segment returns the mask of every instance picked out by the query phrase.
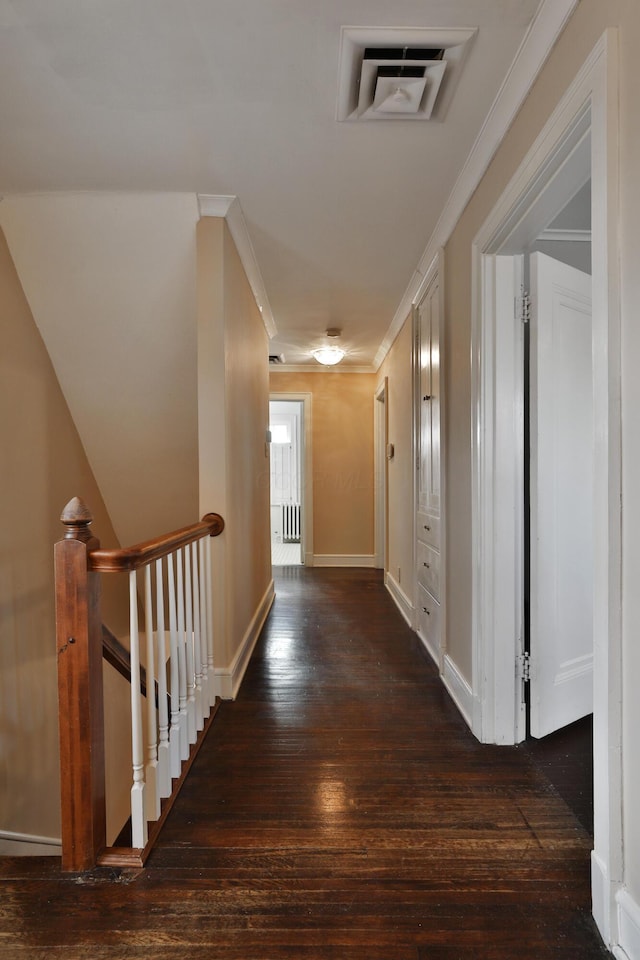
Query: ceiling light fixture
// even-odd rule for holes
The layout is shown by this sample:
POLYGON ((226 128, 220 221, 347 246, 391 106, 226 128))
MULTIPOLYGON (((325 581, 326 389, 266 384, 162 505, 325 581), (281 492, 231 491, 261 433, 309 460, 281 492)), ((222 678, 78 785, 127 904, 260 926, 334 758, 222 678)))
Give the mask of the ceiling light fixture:
MULTIPOLYGON (((340 362, 345 355, 345 350, 332 343, 331 343, 312 351, 312 356, 321 364, 327 366, 332 366, 340 362)), ((326 336, 331 339, 335 339, 340 337, 341 331, 336 328, 329 328, 326 332, 326 336)))
POLYGON ((345 355, 345 351, 338 347, 334 346, 326 346, 313 351, 312 352, 313 357, 320 363, 324 365, 331 366, 340 362, 345 355))

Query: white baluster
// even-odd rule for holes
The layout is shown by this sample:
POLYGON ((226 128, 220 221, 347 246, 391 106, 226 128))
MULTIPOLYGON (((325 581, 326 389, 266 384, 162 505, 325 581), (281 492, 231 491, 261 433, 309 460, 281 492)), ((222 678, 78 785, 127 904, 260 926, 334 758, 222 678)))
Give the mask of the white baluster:
POLYGON ((186 664, 185 638, 184 593, 182 557, 183 552, 181 548, 176 551, 175 557, 176 561, 176 571, 178 614, 178 648, 179 682, 180 735, 180 757, 182 761, 188 760, 189 754, 187 703, 187 687, 186 664))
POLYGON ((199 574, 199 565, 198 560, 199 542, 194 542, 191 546, 192 559, 193 603, 193 626, 195 685, 195 715, 197 732, 204 728, 203 715, 202 676, 201 629, 199 574))
POLYGON ((186 653, 187 711, 187 719, 188 741, 190 745, 196 742, 195 689, 195 679, 193 633, 193 601, 191 567, 189 546, 184 547, 185 597, 185 647, 186 653))
POLYGON ((140 667, 137 598, 136 571, 131 571, 129 580, 130 622, 131 700, 132 744, 133 783, 131 791, 132 847, 143 849, 147 841, 147 824, 145 814, 144 758, 142 724, 142 708, 140 688, 140 667))
POLYGON ((200 605, 200 634, 202 686, 202 711, 203 719, 210 715, 210 688, 214 681, 209 679, 208 652, 208 646, 209 622, 207 610, 206 563, 206 538, 202 538, 198 543, 199 555, 199 583, 200 605))
POLYGON ((147 821, 156 821, 160 815, 160 798, 158 786, 157 769, 158 765, 157 754, 157 719, 155 699, 154 639, 153 628, 153 609, 151 579, 151 568, 149 564, 145 568, 145 614, 146 636, 146 692, 147 714, 147 759, 145 771, 145 782, 146 817, 147 821))
POLYGON ((206 574, 205 580, 206 586, 207 632, 208 669, 210 706, 214 704, 216 693, 215 686, 214 663, 213 613, 211 571, 211 538, 209 535, 205 540, 206 574))
POLYGON ((173 560, 173 555, 169 554, 167 558, 169 614, 170 628, 170 689, 171 711, 170 742, 170 766, 172 779, 179 777, 181 772, 181 757, 180 736, 181 718, 179 706, 179 667, 178 644, 178 632, 176 610, 176 595, 173 560))
POLYGON ((165 630, 164 597, 162 559, 157 559, 156 564, 156 616, 158 696, 158 718, 159 734, 158 757, 158 791, 161 798, 169 797, 171 791, 171 776, 169 742, 169 724, 167 694, 165 630))

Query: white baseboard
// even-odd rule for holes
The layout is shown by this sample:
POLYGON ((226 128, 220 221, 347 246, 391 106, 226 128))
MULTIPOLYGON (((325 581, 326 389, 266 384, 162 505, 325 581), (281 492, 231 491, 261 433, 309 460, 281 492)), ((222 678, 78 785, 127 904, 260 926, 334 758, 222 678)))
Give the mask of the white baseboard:
POLYGON ((218 696, 225 700, 233 700, 237 695, 252 653, 275 597, 273 580, 272 579, 254 615, 230 666, 225 668, 215 668, 216 690, 218 696))
POLYGON ((385 572, 384 582, 387 589, 403 617, 409 626, 415 630, 414 617, 415 619, 415 611, 412 603, 391 574, 385 572))
POLYGON ((375 555, 319 555, 317 554, 313 556, 313 567, 342 567, 347 568, 356 567, 375 568, 375 555))
POLYGON ((596 852, 591 851, 591 874, 592 912, 596 925, 605 944, 610 945, 617 935, 616 929, 612 929, 612 920, 615 927, 615 891, 608 879, 606 867, 596 852))
POLYGON ((438 647, 434 646, 432 642, 427 638, 421 635, 419 631, 416 631, 418 638, 422 644, 439 671, 440 671, 440 651, 438 647))
POLYGON ((468 725, 471 729, 472 721, 473 696, 471 686, 462 675, 455 664, 446 653, 444 659, 442 678, 444 684, 451 697, 468 725))
POLYGON ((621 960, 640 960, 640 907, 627 890, 623 889, 618 892, 616 899, 618 911, 618 945, 614 955, 621 960))
POLYGON ((60 856, 62 848, 61 839, 53 838, 11 831, 0 830, 0 856, 60 856))

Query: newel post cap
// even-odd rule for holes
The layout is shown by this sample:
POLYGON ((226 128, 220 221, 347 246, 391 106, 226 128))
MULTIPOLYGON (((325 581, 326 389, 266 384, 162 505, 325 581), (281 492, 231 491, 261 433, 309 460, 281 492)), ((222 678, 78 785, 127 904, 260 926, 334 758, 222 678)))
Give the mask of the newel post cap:
POLYGON ((82 499, 78 497, 74 497, 63 509, 60 519, 66 528, 64 538, 76 540, 87 541, 93 537, 88 528, 94 519, 89 509, 82 499))

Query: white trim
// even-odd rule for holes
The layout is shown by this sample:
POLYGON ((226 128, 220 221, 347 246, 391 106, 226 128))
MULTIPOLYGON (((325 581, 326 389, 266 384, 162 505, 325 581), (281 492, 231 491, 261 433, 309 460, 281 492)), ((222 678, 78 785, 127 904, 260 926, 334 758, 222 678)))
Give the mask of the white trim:
POLYGON ((275 597, 273 580, 272 579, 250 623, 230 666, 225 668, 215 667, 216 689, 217 695, 224 700, 234 700, 237 695, 251 656, 275 597))
POLYGON ((550 52, 579 0, 543 0, 530 25, 450 195, 419 263, 411 278, 388 330, 376 354, 374 365, 379 368, 403 325, 424 279, 425 273, 438 247, 445 247, 464 209, 487 169, 496 151, 529 92, 550 52))
POLYGON ((472 723, 473 696, 471 687, 449 655, 445 653, 443 665, 442 680, 448 692, 468 726, 471 727, 472 723))
POLYGON ((388 378, 385 377, 377 386, 374 392, 374 528, 375 562, 376 568, 384 570, 386 566, 387 538, 387 515, 388 461, 386 457, 386 448, 388 440, 388 378))
POLYGON ((330 367, 321 365, 317 361, 313 361, 306 364, 289 364, 285 363, 271 364, 269 366, 270 373, 310 373, 314 374, 341 373, 367 373, 372 374, 376 372, 378 368, 373 365, 350 365, 343 362, 330 367))
POLYGON ((610 945, 614 939, 611 929, 611 919, 615 916, 617 924, 617 910, 615 900, 616 891, 608 878, 606 866, 598 855, 592 850, 591 855, 591 892, 593 917, 605 943, 610 945))
POLYGON ((415 630, 415 622, 416 616, 413 604, 390 573, 386 572, 384 578, 384 583, 394 602, 405 620, 410 627, 415 630))
POLYGON ((567 243, 584 242, 591 242, 591 229, 575 229, 571 230, 567 229, 551 228, 547 228, 538 237, 539 241, 544 242, 563 242, 567 243))
POLYGON ((523 634, 524 602, 524 539, 523 492, 524 488, 523 331, 514 314, 514 299, 523 277, 522 258, 478 254, 476 246, 473 251, 472 358, 471 385, 472 407, 472 563, 473 575, 472 606, 472 644, 473 732, 482 742, 512 744, 525 738, 526 719, 515 669, 516 645, 523 634), (508 462, 508 469, 494 469, 495 463, 508 462))
POLYGON ((497 363, 495 314, 486 306, 488 265, 495 253, 503 252, 531 209, 538 194, 546 203, 545 190, 572 156, 582 163, 584 122, 590 130, 590 169, 592 181, 593 304, 594 410, 594 804, 593 916, 609 948, 618 941, 618 911, 614 901, 623 879, 622 781, 621 488, 620 337, 619 268, 619 162, 617 30, 610 29, 602 36, 546 124, 473 243, 472 358, 472 424, 473 650, 474 730, 489 731, 492 716, 513 711, 514 704, 498 703, 504 691, 491 672, 507 653, 505 644, 492 651, 494 622, 514 616, 512 592, 491 590, 491 573, 504 556, 497 547, 490 519, 495 511, 495 476, 509 477, 518 458, 502 444, 496 418, 497 394, 506 396, 497 372, 507 369, 497 363))
MULTIPOLYGON (((599 43, 600 56, 594 67, 591 98, 593 135, 592 188, 593 325, 594 333, 593 356, 599 360, 593 367, 595 406, 594 498, 596 503, 594 531, 594 702, 594 849, 606 866, 611 903, 623 879, 622 754, 622 628, 621 437, 621 369, 619 211, 619 119, 618 36, 616 30, 608 30, 599 43)), ((612 908, 609 943, 617 942, 617 919, 612 908)))
POLYGON ((417 306, 421 303, 433 280, 437 277, 441 283, 443 282, 444 264, 444 248, 440 247, 434 251, 431 260, 421 276, 420 283, 413 298, 411 306, 417 306))
POLYGON ((375 568, 375 555, 322 555, 314 554, 313 559, 313 566, 318 567, 371 568, 375 568))
POLYGON ((238 197, 234 196, 222 196, 198 194, 199 213, 201 217, 217 217, 225 219, 235 244, 269 338, 277 336, 277 330, 261 273, 247 226, 238 197))
POLYGON ((619 940, 618 948, 614 955, 622 960, 640 960, 640 907, 627 890, 623 889, 617 894, 616 899, 618 908, 619 940))
POLYGON ((439 674, 442 675, 442 663, 441 665, 442 653, 440 647, 434 646, 430 639, 426 636, 424 636, 418 631, 416 631, 418 638, 426 651, 438 670, 439 674))

